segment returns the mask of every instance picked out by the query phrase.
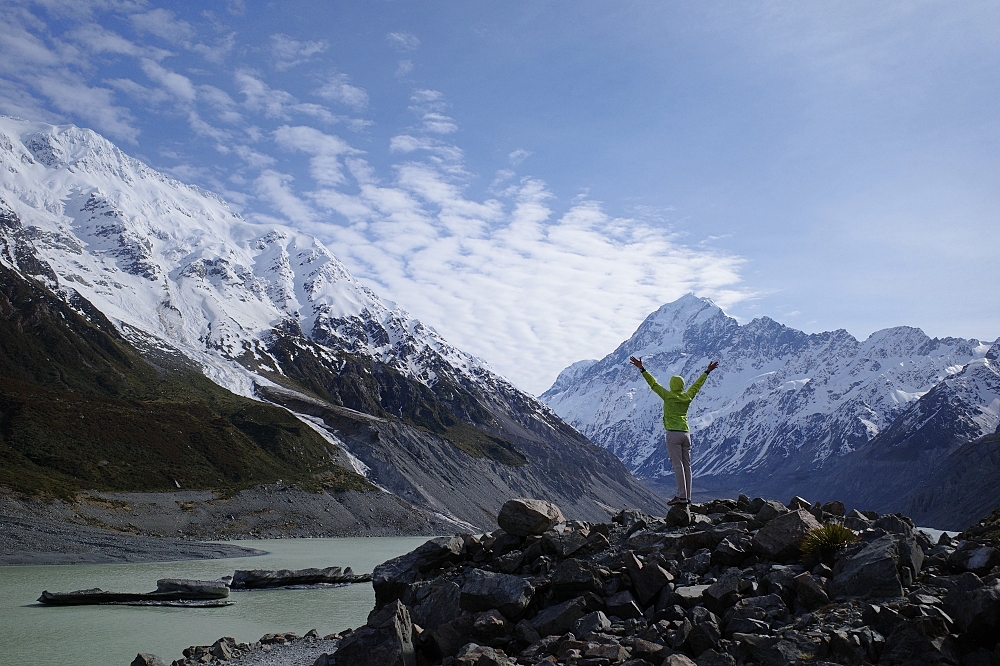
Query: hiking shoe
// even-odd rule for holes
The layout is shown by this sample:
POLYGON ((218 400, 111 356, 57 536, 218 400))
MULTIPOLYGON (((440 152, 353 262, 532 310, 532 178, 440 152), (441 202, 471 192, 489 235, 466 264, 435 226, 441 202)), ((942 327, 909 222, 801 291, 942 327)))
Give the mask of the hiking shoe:
POLYGON ((672 499, 667 502, 667 504, 672 506, 674 505, 683 504, 687 502, 687 500, 679 497, 675 495, 672 499))

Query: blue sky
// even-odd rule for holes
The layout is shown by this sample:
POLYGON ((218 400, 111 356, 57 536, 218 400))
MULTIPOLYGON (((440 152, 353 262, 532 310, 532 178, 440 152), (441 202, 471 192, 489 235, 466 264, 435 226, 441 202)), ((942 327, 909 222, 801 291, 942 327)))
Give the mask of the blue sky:
POLYGON ((249 219, 287 223, 318 235, 357 276, 531 392, 542 392, 568 363, 609 353, 654 308, 689 291, 712 298, 741 321, 764 315, 809 332, 845 327, 860 339, 887 325, 914 325, 931 334, 995 339, 1000 333, 1000 264, 995 255, 1000 239, 1000 5, 995 3, 591 2, 160 2, 96 0, 22 2, 0 1, 0 113, 94 128, 155 168, 221 193, 249 219))

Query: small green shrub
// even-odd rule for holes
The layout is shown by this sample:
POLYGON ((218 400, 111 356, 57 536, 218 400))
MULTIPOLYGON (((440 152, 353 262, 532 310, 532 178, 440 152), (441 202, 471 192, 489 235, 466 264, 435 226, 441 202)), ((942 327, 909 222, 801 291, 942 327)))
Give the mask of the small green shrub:
POLYGON ((800 550, 806 560, 821 561, 830 564, 838 551, 848 544, 856 541, 860 538, 854 531, 838 523, 829 523, 810 531, 804 538, 800 546, 800 550))

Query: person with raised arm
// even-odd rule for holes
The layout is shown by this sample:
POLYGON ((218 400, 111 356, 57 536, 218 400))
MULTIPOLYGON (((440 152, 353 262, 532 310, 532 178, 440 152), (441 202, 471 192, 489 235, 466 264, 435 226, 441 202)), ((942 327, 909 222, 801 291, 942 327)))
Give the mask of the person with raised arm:
POLYGON ((663 388, 644 367, 641 359, 630 355, 630 362, 640 370, 643 377, 652 389, 663 401, 663 424, 666 431, 666 448, 674 470, 678 493, 668 503, 669 505, 690 504, 692 496, 691 447, 690 431, 687 419, 687 413, 693 399, 707 379, 709 374, 720 365, 717 361, 710 362, 707 368, 685 392, 684 387, 684 379, 679 376, 672 376, 669 381, 669 389, 663 388))

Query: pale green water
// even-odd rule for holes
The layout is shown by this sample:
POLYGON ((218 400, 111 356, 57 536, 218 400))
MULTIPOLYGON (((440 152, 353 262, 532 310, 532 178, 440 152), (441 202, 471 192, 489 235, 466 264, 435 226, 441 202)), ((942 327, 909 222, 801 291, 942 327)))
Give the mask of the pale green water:
POLYGON ((104 606, 45 607, 35 602, 43 589, 62 592, 97 587, 107 590, 145 592, 155 589, 156 579, 173 577, 209 580, 232 574, 235 569, 295 569, 333 566, 352 567, 356 573, 368 573, 379 563, 410 551, 426 541, 428 537, 390 537, 382 538, 288 539, 237 542, 269 553, 258 557, 160 563, 0 567, 0 631, 4 644, 0 651, 0 666, 128 666, 138 652, 152 652, 170 663, 189 645, 208 645, 223 636, 232 636, 239 642, 252 642, 269 632, 294 631, 301 635, 314 628, 322 635, 364 624, 375 600, 370 582, 329 589, 232 592, 234 605, 218 608, 191 608, 104 606))

